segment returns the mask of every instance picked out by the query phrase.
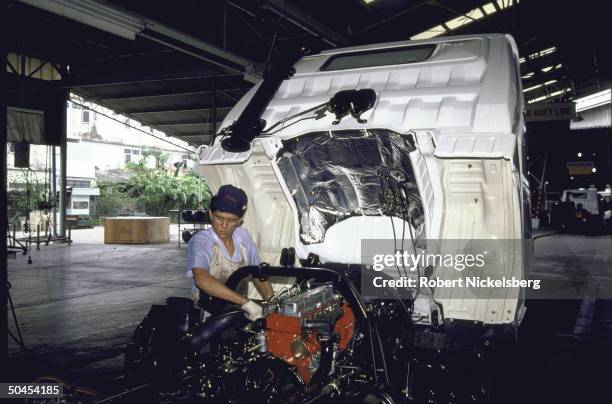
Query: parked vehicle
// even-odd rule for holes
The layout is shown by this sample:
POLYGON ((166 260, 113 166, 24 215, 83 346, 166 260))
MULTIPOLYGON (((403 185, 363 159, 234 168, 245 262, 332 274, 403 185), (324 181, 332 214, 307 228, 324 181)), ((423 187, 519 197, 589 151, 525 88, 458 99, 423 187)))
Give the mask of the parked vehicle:
POLYGON ((553 204, 551 211, 551 221, 554 227, 559 231, 563 231, 581 233, 593 233, 602 231, 604 227, 604 201, 595 188, 587 189, 572 189, 564 190, 560 201, 553 204))

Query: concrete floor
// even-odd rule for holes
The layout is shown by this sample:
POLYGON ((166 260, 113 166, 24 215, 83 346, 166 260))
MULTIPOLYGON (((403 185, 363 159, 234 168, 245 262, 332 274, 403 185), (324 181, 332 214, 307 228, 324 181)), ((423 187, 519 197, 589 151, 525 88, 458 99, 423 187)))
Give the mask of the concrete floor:
MULTIPOLYGON (((17 253, 16 260, 9 260, 9 281, 12 286, 10 291, 25 344, 30 351, 24 353, 17 343, 9 338, 9 354, 20 366, 15 367, 15 377, 26 381, 34 376, 49 373, 58 374, 65 379, 101 388, 110 381, 102 375, 108 370, 113 378, 121 367, 125 344, 152 304, 163 304, 168 296, 190 297, 191 285, 184 275, 186 248, 183 244, 179 249, 176 243, 176 232, 171 243, 156 245, 103 245, 103 232, 100 228, 73 230, 74 243, 70 246, 61 243, 42 247, 38 252, 34 245, 31 252, 32 264, 27 264, 27 257, 17 253)), ((18 336, 11 313, 8 327, 18 336)))
MULTIPOLYGON (((100 228, 73 231, 74 243, 70 246, 59 244, 32 250, 32 264, 27 264, 27 256, 17 255, 16 260, 9 260, 9 280, 12 285, 11 294, 27 351, 23 351, 15 342, 10 342, 11 367, 15 373, 15 381, 26 381, 42 374, 55 374, 67 381, 100 390, 102 396, 114 393, 113 380, 120 372, 123 361, 123 350, 132 333, 152 304, 161 304, 170 296, 190 297, 190 283, 184 276, 186 247, 176 245, 177 229, 172 232, 173 242, 161 245, 103 245, 100 228)), ((612 360, 612 286, 612 236, 554 235, 536 240, 531 279, 543 279, 544 289, 533 294, 522 329, 527 337, 518 355, 513 355, 511 359, 525 362, 507 367, 506 372, 525 371, 524 376, 508 375, 530 385, 524 393, 532 403, 576 402, 576 388, 589 385, 591 399, 600 397, 590 386, 600 379, 593 362, 612 360), (569 287, 580 299, 561 300, 567 293, 569 287)), ((16 334, 11 317, 9 325, 16 334)))

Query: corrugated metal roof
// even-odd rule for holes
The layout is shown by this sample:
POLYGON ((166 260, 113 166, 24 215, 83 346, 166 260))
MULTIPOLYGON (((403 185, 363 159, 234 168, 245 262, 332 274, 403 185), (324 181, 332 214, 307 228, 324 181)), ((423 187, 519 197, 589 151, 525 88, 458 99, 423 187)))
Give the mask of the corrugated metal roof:
POLYGON ((153 127, 196 146, 202 144, 209 144, 213 141, 212 131, 216 129, 235 103, 247 90, 243 81, 214 78, 178 78, 173 80, 165 79, 137 82, 115 83, 105 85, 87 85, 74 87, 72 91, 80 96, 94 101, 112 110, 130 117, 146 125, 153 127), (216 122, 211 122, 213 114, 216 122))

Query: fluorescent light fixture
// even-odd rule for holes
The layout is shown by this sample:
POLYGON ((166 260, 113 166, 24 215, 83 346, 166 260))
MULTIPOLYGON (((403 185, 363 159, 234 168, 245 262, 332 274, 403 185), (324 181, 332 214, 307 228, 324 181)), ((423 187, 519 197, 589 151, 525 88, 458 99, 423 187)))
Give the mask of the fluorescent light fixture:
POLYGON ((576 111, 579 112, 598 107, 612 103, 612 98, 611 89, 607 89, 578 99, 575 101, 576 105, 576 111))
POLYGON ((545 73, 549 73, 547 72, 558 70, 560 67, 561 69, 562 64, 558 64, 553 66, 553 65, 542 68, 541 71, 545 73))
POLYGON ((131 40, 135 40, 136 34, 144 30, 145 25, 142 20, 107 5, 90 0, 20 0, 21 2, 50 12, 78 22, 122 37, 131 40))
MULTIPOLYGON (((553 46, 554 47, 547 48, 538 52, 533 53, 529 55, 528 56, 527 58, 533 60, 531 59, 536 59, 543 56, 551 54, 557 51, 557 48, 553 46)), ((523 64, 526 60, 526 58, 525 57, 521 57, 520 59, 519 57, 519 63, 523 64)))
POLYGON ((558 81, 556 80, 551 80, 541 84, 540 84, 526 88, 523 91, 523 93, 526 93, 542 87, 545 86, 556 83, 558 81))
POLYGON ((529 59, 533 59, 547 55, 556 52, 556 47, 552 47, 545 49, 535 53, 530 54, 528 57, 529 59))
POLYGON ((553 98, 568 92, 572 89, 568 87, 569 88, 564 89, 533 99, 527 101, 528 104, 530 104, 548 99, 553 98))
POLYGON ((497 1, 487 3, 482 6, 469 10, 464 14, 449 20, 420 33, 414 35, 409 38, 412 40, 416 40, 433 38, 461 28, 474 22, 496 13, 499 10, 503 10, 513 6, 519 2, 519 0, 495 0, 497 1))

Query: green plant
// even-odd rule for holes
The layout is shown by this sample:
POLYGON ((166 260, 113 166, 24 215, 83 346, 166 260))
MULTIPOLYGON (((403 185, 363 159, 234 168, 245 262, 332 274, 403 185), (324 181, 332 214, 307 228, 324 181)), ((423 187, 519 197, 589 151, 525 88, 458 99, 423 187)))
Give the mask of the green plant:
POLYGON ((99 206, 98 214, 102 215, 105 210, 117 209, 117 206, 130 200, 136 200, 138 207, 142 207, 148 215, 163 216, 167 215, 169 210, 180 207, 188 207, 192 208, 199 207, 206 208, 209 204, 211 193, 206 183, 193 172, 180 176, 175 175, 172 171, 165 168, 169 155, 156 151, 145 150, 142 151, 142 158, 137 162, 131 162, 127 164, 127 169, 132 175, 127 182, 112 184, 99 184, 101 191, 100 199, 105 199, 99 206), (149 168, 146 163, 151 157, 155 158, 155 168, 149 168))
POLYGON ((95 212, 98 217, 106 216, 131 215, 138 209, 138 199, 131 197, 125 192, 123 183, 98 182, 98 186, 100 189, 100 195, 96 199, 95 212))
POLYGON ((38 205, 46 196, 46 184, 40 183, 35 173, 32 175, 32 171, 24 170, 16 178, 12 189, 8 190, 7 195, 8 216, 13 220, 13 217, 26 216, 28 212, 38 209, 38 205))

